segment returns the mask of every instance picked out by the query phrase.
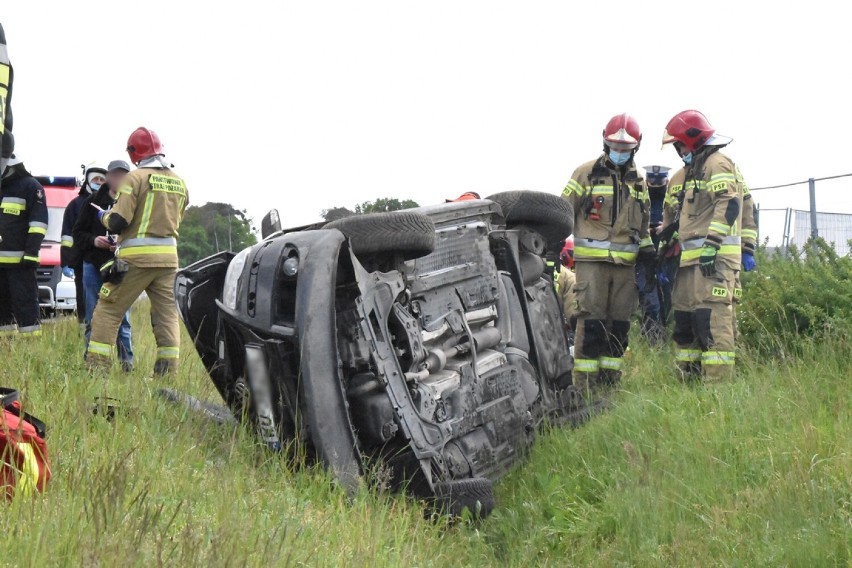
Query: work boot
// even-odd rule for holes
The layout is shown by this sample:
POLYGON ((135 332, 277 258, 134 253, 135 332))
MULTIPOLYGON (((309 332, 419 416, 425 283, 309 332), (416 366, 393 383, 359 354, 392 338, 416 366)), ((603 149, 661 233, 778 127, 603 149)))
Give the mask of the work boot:
POLYGON ((701 366, 700 362, 678 362, 677 367, 680 375, 680 379, 684 382, 688 383, 699 382, 701 379, 701 366))
POLYGON ((157 359, 154 366, 154 375, 160 377, 167 375, 171 375, 177 372, 177 359, 157 359))
POLYGON ((125 373, 131 373, 133 370, 133 365, 132 361, 128 360, 122 360, 121 363, 122 371, 125 373))
POLYGON ((85 360, 87 370, 91 373, 108 373, 111 368, 112 362, 111 358, 91 353, 87 353, 85 360))
POLYGON ((622 373, 620 370, 605 369, 601 369, 600 374, 600 383, 605 387, 616 387, 620 384, 622 373))

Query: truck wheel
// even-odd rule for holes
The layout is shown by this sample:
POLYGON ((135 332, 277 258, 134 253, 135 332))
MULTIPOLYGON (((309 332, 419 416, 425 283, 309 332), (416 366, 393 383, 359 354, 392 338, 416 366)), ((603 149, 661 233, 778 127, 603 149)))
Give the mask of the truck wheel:
POLYGON ((484 519, 494 510, 495 502, 491 481, 485 478, 470 478, 438 483, 435 486, 435 497, 433 505, 434 511, 441 514, 447 514, 456 518, 461 517, 466 509, 476 519, 484 519))
POLYGON ((558 242, 561 250, 561 242, 573 232, 574 213, 571 204, 563 198, 547 193, 523 190, 497 193, 486 198, 500 205, 508 228, 520 225, 526 225, 540 233, 545 237, 549 245, 558 242))
POLYGON ((436 242, 436 227, 430 218, 420 213, 409 211, 396 211, 398 212, 379 213, 351 216, 328 223, 323 228, 339 230, 349 239, 354 253, 358 256, 369 256, 382 253, 397 253, 406 261, 430 254, 434 250, 436 242))

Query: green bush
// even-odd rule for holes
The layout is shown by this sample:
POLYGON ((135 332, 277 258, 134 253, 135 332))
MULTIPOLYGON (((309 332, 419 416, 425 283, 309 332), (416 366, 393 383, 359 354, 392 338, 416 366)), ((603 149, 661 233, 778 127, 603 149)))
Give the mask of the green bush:
POLYGON ((739 330, 744 344, 763 353, 790 355, 800 353, 803 340, 823 340, 827 338, 849 338, 852 334, 852 256, 841 257, 822 239, 808 241, 801 251, 792 247, 787 257, 777 252, 769 256, 763 246, 758 252, 758 268, 755 272, 742 274, 744 292, 741 306, 738 312, 739 330))

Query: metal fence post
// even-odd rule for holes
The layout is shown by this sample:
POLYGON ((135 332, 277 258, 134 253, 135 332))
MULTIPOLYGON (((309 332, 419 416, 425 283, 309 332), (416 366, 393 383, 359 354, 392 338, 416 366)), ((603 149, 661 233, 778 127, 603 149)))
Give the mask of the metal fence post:
POLYGON ((810 209, 811 238, 815 239, 818 237, 817 218, 815 188, 815 178, 809 178, 808 183, 809 187, 810 209))

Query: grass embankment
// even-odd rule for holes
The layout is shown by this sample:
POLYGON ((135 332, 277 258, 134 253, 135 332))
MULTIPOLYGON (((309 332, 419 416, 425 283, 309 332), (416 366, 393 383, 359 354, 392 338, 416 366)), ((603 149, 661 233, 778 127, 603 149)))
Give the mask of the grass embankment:
POLYGON ((622 566, 849 566, 852 512, 849 377, 852 359, 847 344, 807 342, 798 357, 781 361, 742 357, 737 380, 709 387, 680 384, 671 372, 670 353, 652 351, 635 340, 625 382, 612 410, 579 429, 542 433, 528 461, 496 485, 498 508, 485 523, 449 526, 424 520, 420 504, 405 497, 365 491, 350 502, 321 468, 290 468, 283 460, 261 449, 244 429, 218 425, 155 397, 156 388, 167 385, 213 401, 218 397, 186 340, 180 375, 166 383, 149 380, 154 348, 146 312, 134 312, 137 371, 96 379, 87 377, 80 359, 81 341, 76 324, 69 319, 48 325, 40 342, 2 344, 1 385, 20 387, 31 411, 48 423, 53 479, 45 495, 8 504, 0 517, 0 531, 5 535, 0 564, 14 566, 288 565, 409 566, 622 566), (91 414, 95 396, 119 397, 125 410, 112 423, 91 414))

